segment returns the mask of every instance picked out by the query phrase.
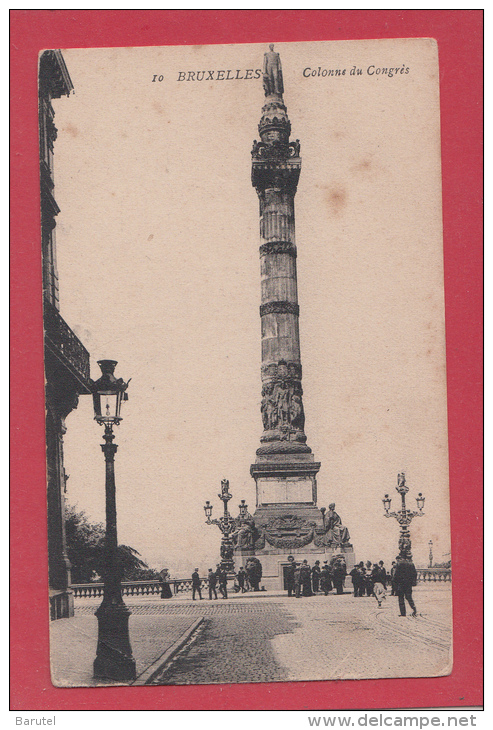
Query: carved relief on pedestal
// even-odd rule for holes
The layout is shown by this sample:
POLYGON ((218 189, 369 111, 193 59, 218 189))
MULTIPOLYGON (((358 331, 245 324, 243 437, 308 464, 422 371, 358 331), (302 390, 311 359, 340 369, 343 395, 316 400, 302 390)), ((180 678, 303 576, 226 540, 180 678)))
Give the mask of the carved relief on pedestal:
POLYGON ((273 547, 287 550, 291 550, 304 547, 314 540, 316 526, 315 523, 294 515, 284 515, 280 517, 271 518, 261 529, 261 537, 256 544, 256 549, 262 549, 266 542, 273 547))

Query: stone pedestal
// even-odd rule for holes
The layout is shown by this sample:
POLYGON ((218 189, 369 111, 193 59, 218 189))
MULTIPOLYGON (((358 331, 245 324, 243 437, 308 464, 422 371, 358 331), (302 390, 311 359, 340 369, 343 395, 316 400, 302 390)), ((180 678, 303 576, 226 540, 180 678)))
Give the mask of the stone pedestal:
MULTIPOLYGON (((285 570, 288 566, 288 556, 292 554, 298 564, 306 559, 309 565, 313 566, 317 559, 322 567, 324 560, 330 562, 335 555, 342 555, 346 561, 347 573, 351 571, 355 563, 354 552, 352 546, 337 548, 326 547, 318 548, 312 544, 304 548, 289 550, 271 548, 257 551, 257 556, 262 563, 263 573, 261 585, 268 591, 277 591, 288 590, 285 581, 285 570)), ((349 575, 346 579, 346 589, 350 580, 349 575)))

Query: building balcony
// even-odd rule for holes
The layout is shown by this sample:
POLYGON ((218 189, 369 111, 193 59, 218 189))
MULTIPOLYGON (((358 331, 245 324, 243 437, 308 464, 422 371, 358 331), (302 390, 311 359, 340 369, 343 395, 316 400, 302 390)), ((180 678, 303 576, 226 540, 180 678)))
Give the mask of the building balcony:
POLYGON ((82 393, 89 393, 88 383, 90 376, 90 357, 88 351, 62 317, 54 305, 45 299, 44 304, 45 347, 48 354, 55 358, 60 365, 76 380, 79 386, 78 391, 82 393))

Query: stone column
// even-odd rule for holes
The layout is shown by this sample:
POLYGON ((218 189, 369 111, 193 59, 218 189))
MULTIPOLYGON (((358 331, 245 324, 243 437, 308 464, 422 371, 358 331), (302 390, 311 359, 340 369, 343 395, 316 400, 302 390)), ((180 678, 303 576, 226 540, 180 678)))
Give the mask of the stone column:
MULTIPOLYGON (((261 411, 263 430, 255 464, 251 468, 257 487, 257 511, 267 504, 284 508, 287 504, 296 505, 305 513, 307 505, 316 508, 316 474, 319 468, 306 442, 299 332, 299 311, 297 285, 294 201, 301 169, 300 141, 290 142, 291 126, 282 94, 283 87, 280 59, 271 46, 270 52, 265 54, 264 77, 265 101, 259 126, 260 142, 255 141, 252 150, 252 183, 258 193, 260 218, 261 317, 262 395, 261 411)), ((322 516, 317 513, 312 515, 318 523, 322 516)))

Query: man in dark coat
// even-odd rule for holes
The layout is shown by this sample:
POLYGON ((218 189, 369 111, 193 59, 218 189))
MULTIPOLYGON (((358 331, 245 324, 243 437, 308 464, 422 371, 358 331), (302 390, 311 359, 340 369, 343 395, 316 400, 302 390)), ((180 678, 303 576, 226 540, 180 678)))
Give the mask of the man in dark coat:
POLYGON ((238 585, 240 589, 241 593, 246 592, 245 586, 246 572, 242 565, 237 574, 238 585))
POLYGON ((217 600, 217 592, 216 588, 217 582, 217 577, 211 568, 208 571, 208 578, 209 596, 209 600, 213 600, 213 592, 214 594, 214 600, 217 600))
POLYGON ((398 599, 400 612, 400 616, 406 616, 406 612, 405 599, 412 610, 412 617, 417 615, 416 607, 412 597, 412 587, 417 585, 417 572, 412 560, 405 559, 398 555, 396 559, 397 562, 394 573, 394 580, 396 592, 398 599))
POLYGON ((335 588, 338 595, 343 594, 343 590, 346 573, 346 567, 344 562, 340 560, 335 560, 333 567, 333 583, 335 588))
POLYGON ((311 569, 306 559, 301 563, 301 576, 302 594, 305 598, 313 595, 311 584, 311 569))
POLYGON ((192 575, 192 600, 196 600, 195 596, 197 591, 198 592, 200 600, 202 600, 201 591, 201 582, 198 571, 196 567, 192 575))
POLYGON ((226 570, 222 569, 221 565, 218 565, 218 568, 216 572, 217 577, 219 585, 219 589, 222 595, 223 599, 228 599, 227 588, 227 574, 226 570))
POLYGON ((289 565, 286 567, 285 576, 286 582, 286 586, 288 593, 288 597, 294 596, 295 590, 295 575, 296 563, 293 556, 288 556, 289 565))
POLYGON ((359 597, 360 593, 360 588, 362 577, 360 567, 359 565, 355 565, 349 574, 351 578, 353 586, 353 591, 354 597, 359 597))
POLYGON ((313 593, 315 594, 319 591, 321 571, 320 566, 320 561, 316 560, 314 565, 312 569, 312 581, 313 593))
POLYGON ((356 588, 355 596, 359 597, 363 597, 365 595, 366 585, 366 570, 363 561, 362 561, 355 567, 358 573, 356 577, 356 586, 352 585, 356 588))

